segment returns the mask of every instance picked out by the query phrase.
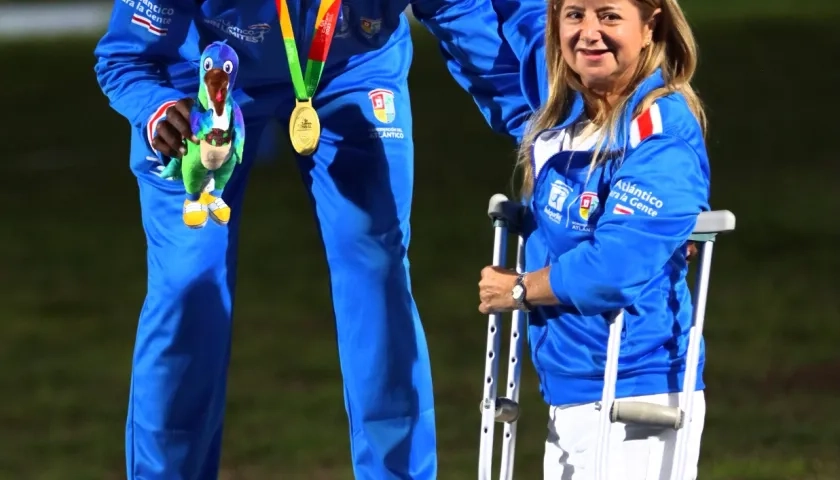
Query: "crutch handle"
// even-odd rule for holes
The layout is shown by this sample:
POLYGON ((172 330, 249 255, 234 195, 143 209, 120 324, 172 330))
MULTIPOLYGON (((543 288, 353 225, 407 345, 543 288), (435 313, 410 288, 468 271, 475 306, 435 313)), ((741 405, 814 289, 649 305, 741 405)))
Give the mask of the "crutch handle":
POLYGON ((494 225, 500 223, 507 227, 508 231, 512 234, 518 234, 522 233, 524 223, 526 208, 520 203, 509 200, 504 194, 498 193, 493 195, 490 199, 488 207, 488 215, 493 221, 494 225))
MULTIPOLYGON (((520 408, 518 403, 511 399, 504 397, 497 397, 495 400, 495 421, 501 423, 510 423, 515 422, 519 419, 520 413, 520 408)), ((486 407, 485 401, 481 401, 479 407, 482 412, 486 407)))
POLYGON ((699 214, 697 218, 693 234, 698 235, 723 233, 733 231, 736 225, 736 217, 730 210, 716 210, 714 211, 706 211, 699 214))
POLYGON ((646 402, 632 401, 617 401, 613 403, 610 415, 611 422, 619 422, 629 424, 635 424, 671 428, 675 430, 682 428, 684 421, 684 412, 678 407, 673 407, 646 402))

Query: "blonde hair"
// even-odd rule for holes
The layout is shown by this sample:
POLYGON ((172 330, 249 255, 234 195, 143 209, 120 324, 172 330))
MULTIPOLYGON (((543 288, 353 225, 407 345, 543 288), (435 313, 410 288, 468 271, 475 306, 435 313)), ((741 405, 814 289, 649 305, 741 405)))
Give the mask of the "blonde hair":
POLYGON ((521 196, 528 198, 533 190, 533 171, 531 163, 531 147, 540 131, 553 127, 569 112, 574 91, 581 92, 585 100, 596 112, 595 118, 591 118, 592 128, 603 128, 590 165, 590 174, 597 165, 605 160, 608 152, 600 152, 605 143, 610 146, 632 93, 639 83, 661 68, 665 86, 654 90, 647 94, 633 113, 634 117, 648 108, 659 98, 672 93, 681 93, 700 125, 704 136, 706 129, 706 116, 700 99, 690 84, 696 69, 697 61, 697 46, 692 32, 677 0, 632 0, 639 9, 643 21, 649 21, 656 9, 661 9, 653 31, 651 44, 642 50, 637 67, 630 82, 615 105, 608 106, 603 99, 588 92, 577 75, 563 59, 558 21, 554 18, 554 14, 560 12, 564 0, 548 0, 550 3, 545 35, 546 62, 548 74, 548 100, 532 116, 518 151, 517 167, 522 170, 521 196))

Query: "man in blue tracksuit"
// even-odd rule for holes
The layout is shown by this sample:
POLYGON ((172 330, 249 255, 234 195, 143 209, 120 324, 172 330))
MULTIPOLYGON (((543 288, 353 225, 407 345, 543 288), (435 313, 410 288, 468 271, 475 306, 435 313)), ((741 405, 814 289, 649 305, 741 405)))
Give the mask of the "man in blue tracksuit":
MULTIPOLYGON (((266 123, 273 118, 287 125, 295 100, 275 3, 269 0, 116 0, 108 30, 95 49, 97 79, 111 106, 132 125, 130 167, 138 180, 142 220, 147 240, 148 290, 137 328, 125 442, 128 479, 137 480, 215 480, 219 466, 232 321, 239 212, 249 170, 266 123), (245 160, 234 172, 221 200, 233 209, 228 226, 189 230, 181 221, 184 186, 159 177, 163 167, 178 150, 158 133, 173 134, 169 117, 198 91, 198 59, 205 44, 222 39, 237 50, 240 62, 233 96, 243 110, 246 126, 245 160)), ((434 479, 437 474, 436 444, 431 374, 425 337, 411 292, 407 254, 413 181, 412 121, 407 80, 412 54, 406 0, 347 0, 341 5, 323 75, 313 99, 323 130, 316 153, 296 157, 311 197, 328 260, 347 415, 350 423, 351 453, 356 479, 434 479)), ((416 0, 410 4, 416 17, 440 40, 444 56, 457 83, 472 95, 486 120, 498 132, 516 131, 527 111, 519 102, 518 62, 500 36, 491 4, 466 0, 416 0)), ((320 2, 287 1, 301 65, 305 65, 320 2)), ((281 211, 275 217, 250 221, 283 222, 281 211)))

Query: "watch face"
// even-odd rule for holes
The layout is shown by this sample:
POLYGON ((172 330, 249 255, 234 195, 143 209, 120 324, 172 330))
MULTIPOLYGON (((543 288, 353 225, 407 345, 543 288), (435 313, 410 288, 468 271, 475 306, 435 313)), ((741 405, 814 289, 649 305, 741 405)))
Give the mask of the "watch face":
POLYGON ((513 289, 512 293, 515 300, 517 300, 521 299, 524 293, 524 288, 520 285, 516 285, 513 289))

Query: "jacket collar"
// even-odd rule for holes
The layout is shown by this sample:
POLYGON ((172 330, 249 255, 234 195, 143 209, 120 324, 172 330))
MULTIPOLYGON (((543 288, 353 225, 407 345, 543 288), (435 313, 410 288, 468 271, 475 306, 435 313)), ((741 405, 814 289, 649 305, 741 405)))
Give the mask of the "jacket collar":
MULTIPOLYGON (((647 94, 654 90, 666 86, 663 78, 661 68, 657 68, 654 72, 640 83, 632 94, 626 106, 621 119, 617 133, 616 143, 620 145, 624 145, 626 138, 626 133, 632 120, 631 115, 647 94)), ((584 113, 584 101, 583 96, 579 91, 574 91, 571 107, 567 116, 560 124, 550 129, 550 131, 562 130, 577 122, 584 113)))

